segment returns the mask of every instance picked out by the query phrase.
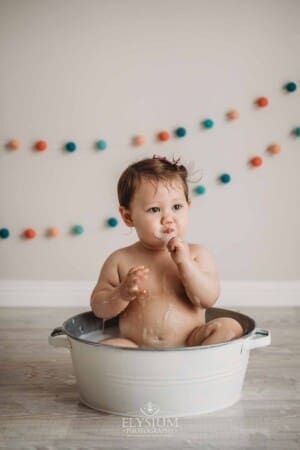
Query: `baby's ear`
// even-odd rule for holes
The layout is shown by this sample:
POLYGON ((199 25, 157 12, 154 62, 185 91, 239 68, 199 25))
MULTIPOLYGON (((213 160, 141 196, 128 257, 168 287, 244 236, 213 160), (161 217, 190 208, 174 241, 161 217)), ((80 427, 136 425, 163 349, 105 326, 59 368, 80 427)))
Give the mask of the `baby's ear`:
POLYGON ((119 209, 119 211, 124 222, 128 227, 132 227, 134 226, 133 223, 129 209, 125 208, 124 206, 120 206, 119 209))

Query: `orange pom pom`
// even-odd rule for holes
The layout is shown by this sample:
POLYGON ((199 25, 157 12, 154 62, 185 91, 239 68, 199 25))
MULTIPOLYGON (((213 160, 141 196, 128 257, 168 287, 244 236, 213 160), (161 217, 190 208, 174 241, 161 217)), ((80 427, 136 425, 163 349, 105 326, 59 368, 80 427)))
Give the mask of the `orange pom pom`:
POLYGON ((135 136, 133 140, 134 145, 143 145, 145 142, 145 137, 141 135, 137 135, 139 136, 135 136))
POLYGON ((16 139, 11 140, 8 144, 8 147, 13 150, 15 150, 20 148, 20 141, 16 139))
POLYGON ((270 152, 274 154, 277 154, 281 152, 281 146, 278 144, 273 144, 268 148, 269 152, 270 152))
POLYGON ((48 236, 53 237, 55 237, 59 235, 59 229, 56 227, 51 227, 48 231, 48 236))
POLYGON ((47 147, 47 142, 43 140, 39 140, 41 141, 38 141, 35 145, 36 150, 40 151, 44 151, 47 147))
POLYGON ((169 140, 170 136, 170 134, 166 131, 161 131, 158 135, 159 140, 164 141, 165 141, 169 140))
POLYGON ((262 165, 263 161, 261 157, 257 156, 255 157, 253 157, 250 162, 251 162, 252 165, 256 167, 258 167, 262 165))
POLYGON ((235 120, 239 118, 239 112, 236 110, 232 110, 227 113, 227 118, 231 120, 235 120))
POLYGON ((261 98, 258 98, 256 102, 259 107, 264 107, 268 105, 269 103, 269 102, 268 98, 264 97, 259 97, 261 98))
POLYGON ((35 230, 33 229, 26 229, 24 232, 24 237, 28 238, 26 239, 31 239, 36 237, 37 234, 35 230))

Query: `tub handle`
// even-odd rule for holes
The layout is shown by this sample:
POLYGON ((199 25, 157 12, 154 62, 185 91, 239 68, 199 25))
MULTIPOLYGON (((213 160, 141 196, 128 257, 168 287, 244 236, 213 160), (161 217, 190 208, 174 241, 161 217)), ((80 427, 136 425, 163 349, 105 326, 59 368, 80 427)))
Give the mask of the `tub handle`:
POLYGON ((71 348, 71 344, 65 332, 62 327, 63 326, 58 326, 60 327, 57 327, 53 330, 48 338, 48 343, 54 347, 61 347, 70 349, 71 348))
POLYGON ((271 334, 270 330, 263 329, 259 328, 256 328, 253 333, 246 341, 244 345, 244 349, 246 350, 250 350, 255 348, 264 347, 270 345, 271 341, 271 334))

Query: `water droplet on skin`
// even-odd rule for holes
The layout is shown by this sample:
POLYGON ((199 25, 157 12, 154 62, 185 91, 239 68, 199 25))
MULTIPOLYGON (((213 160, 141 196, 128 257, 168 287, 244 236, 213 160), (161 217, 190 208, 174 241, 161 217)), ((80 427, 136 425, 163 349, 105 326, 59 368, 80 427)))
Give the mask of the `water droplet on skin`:
POLYGON ((142 334, 143 340, 146 340, 147 336, 147 328, 143 327, 142 334))
POLYGON ((164 321, 166 321, 168 318, 170 314, 172 307, 171 309, 171 305, 170 304, 167 310, 164 315, 163 320, 164 321))

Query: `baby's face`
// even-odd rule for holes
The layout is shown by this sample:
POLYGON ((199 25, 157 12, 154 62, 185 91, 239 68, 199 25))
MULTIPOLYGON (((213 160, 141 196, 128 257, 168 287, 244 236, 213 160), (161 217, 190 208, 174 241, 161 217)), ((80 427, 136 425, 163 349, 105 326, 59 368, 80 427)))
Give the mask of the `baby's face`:
POLYGON ((147 248, 158 249, 166 247, 168 240, 175 236, 183 238, 187 229, 189 218, 189 208, 190 204, 186 200, 182 183, 180 179, 173 180, 167 183, 161 182, 155 183, 143 178, 135 193, 130 205, 130 212, 134 227, 135 227, 140 240, 147 248))

